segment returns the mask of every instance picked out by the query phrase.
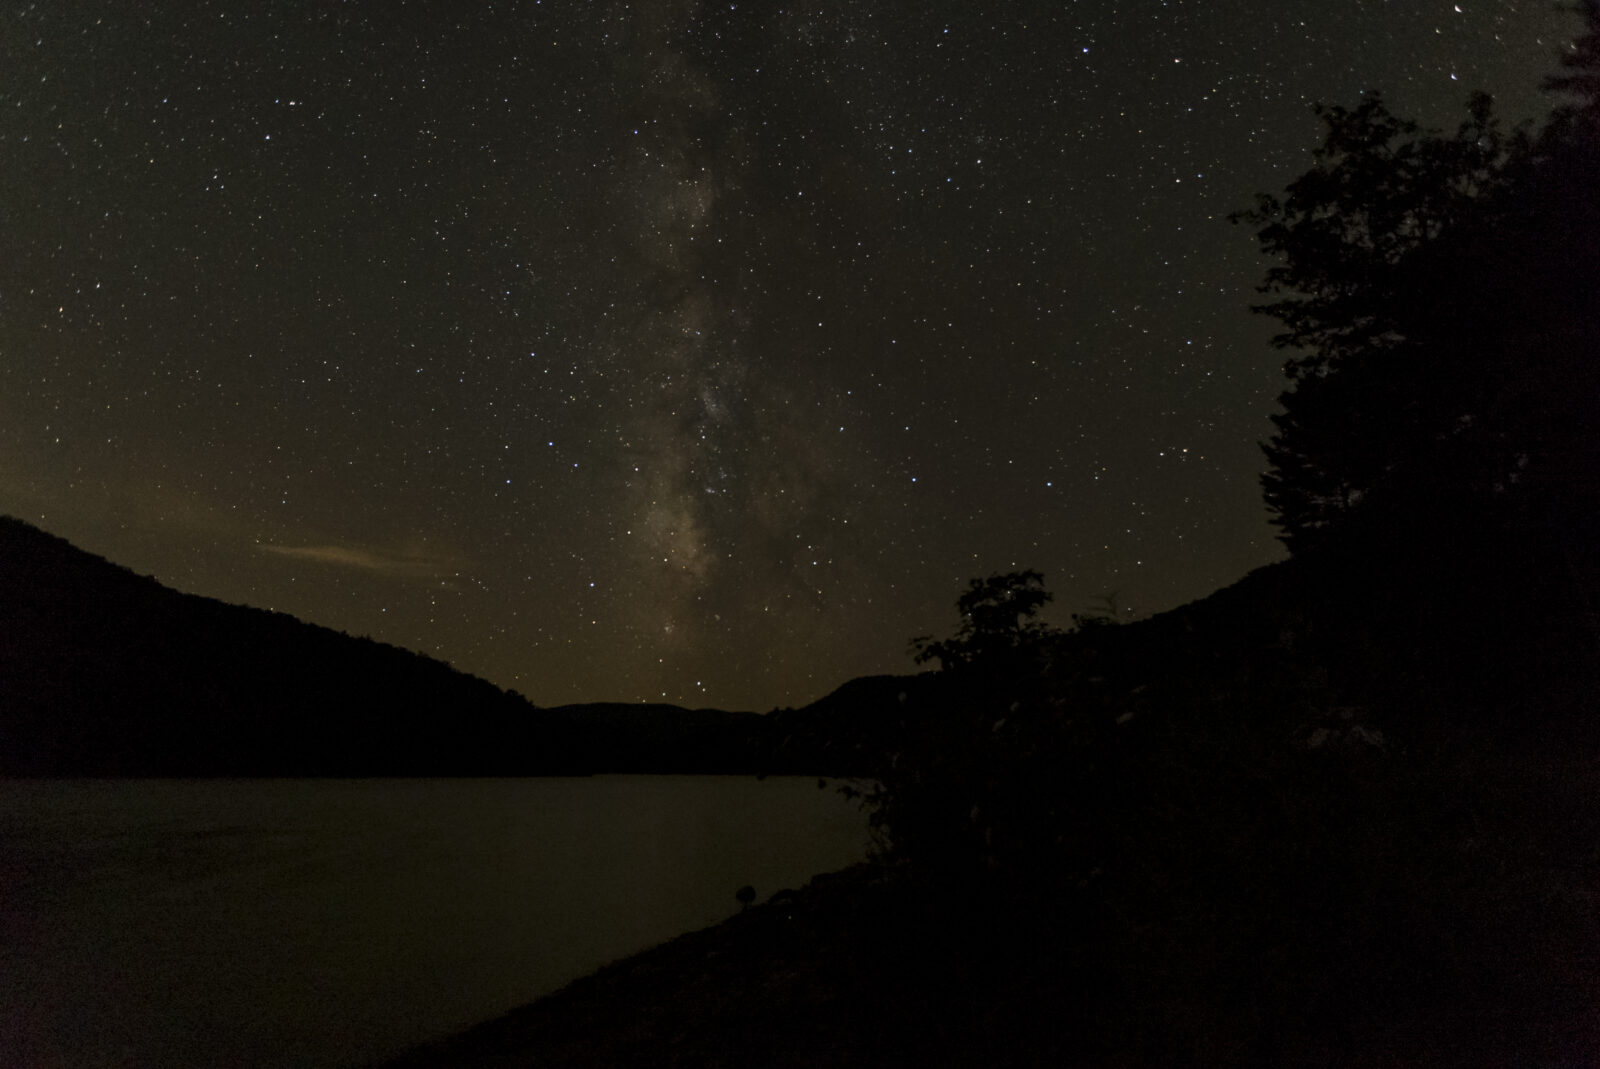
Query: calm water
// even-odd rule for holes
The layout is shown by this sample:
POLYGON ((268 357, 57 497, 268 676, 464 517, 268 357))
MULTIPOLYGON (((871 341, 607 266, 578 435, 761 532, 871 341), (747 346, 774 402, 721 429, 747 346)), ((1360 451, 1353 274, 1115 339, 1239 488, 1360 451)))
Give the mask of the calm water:
POLYGON ((0 1065, 33 1067, 340 1066, 364 1063, 527 1002, 604 963, 734 913, 736 889, 751 882, 763 897, 864 857, 868 837, 862 812, 812 779, 719 777, 600 777, 508 780, 0 781, 0 1065))

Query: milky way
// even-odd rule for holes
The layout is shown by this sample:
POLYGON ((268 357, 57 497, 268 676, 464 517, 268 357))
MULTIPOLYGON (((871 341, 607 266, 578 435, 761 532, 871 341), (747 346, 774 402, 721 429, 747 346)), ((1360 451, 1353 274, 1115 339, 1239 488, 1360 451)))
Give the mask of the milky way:
POLYGON ((1283 361, 1248 308, 1265 264, 1227 214, 1304 170, 1319 136, 1311 101, 1352 102, 1371 87, 1429 125, 1454 124, 1471 88, 1490 89, 1513 120, 1543 113, 1537 87, 1577 20, 1540 3, 855 3, 124 4, 90 0, 9 9, 0 39, 0 508, 182 589, 267 607, 434 654, 541 702, 660 699, 754 709, 808 701, 857 673, 907 670, 906 637, 952 627, 949 607, 968 577, 1026 566, 1045 571, 1061 619, 1109 592, 1135 616, 1194 599, 1279 556, 1255 484, 1283 361))

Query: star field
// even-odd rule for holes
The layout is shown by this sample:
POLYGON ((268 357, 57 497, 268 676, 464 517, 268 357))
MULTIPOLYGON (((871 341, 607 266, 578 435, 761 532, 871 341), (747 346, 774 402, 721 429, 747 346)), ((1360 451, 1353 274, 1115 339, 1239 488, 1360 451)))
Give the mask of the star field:
POLYGON ((122 4, 89 1, 14 6, 0 20, 0 508, 183 590, 266 607, 433 654, 540 702, 653 699, 754 709, 807 702, 859 673, 908 670, 907 636, 949 627, 950 605, 968 577, 1027 566, 1044 571, 1061 619, 1110 591, 1137 616, 1197 598, 1279 556, 1255 483, 1283 364, 1249 305, 1264 267, 1250 234, 1225 216, 1304 171, 1319 137, 1312 101, 1349 103, 1371 87, 1426 125, 1455 125, 1471 89, 1489 89, 1509 122, 1545 112, 1537 86, 1578 21, 1540 2, 1201 2, 849 3, 122 4))

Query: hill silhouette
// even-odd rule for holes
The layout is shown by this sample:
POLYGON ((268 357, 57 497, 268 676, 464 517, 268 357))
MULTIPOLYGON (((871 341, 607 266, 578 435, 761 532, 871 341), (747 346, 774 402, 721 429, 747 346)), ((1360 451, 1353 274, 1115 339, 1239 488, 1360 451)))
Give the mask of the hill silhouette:
MULTIPOLYGON (((934 672, 854 678, 812 704, 762 714, 650 704, 598 703, 544 708, 421 654, 265 611, 174 591, 16 519, 0 516, 0 775, 569 775, 607 772, 785 774, 861 777, 880 776, 902 738, 954 701, 948 680, 934 672)), ((1250 749, 1263 738, 1386 729, 1396 742, 1421 743, 1440 732, 1485 731, 1510 745, 1539 732, 1570 731, 1592 692, 1595 635, 1586 602, 1564 573, 1535 566, 1547 548, 1522 543, 1479 547, 1474 568, 1459 553, 1448 576, 1424 560, 1305 556, 1265 567, 1205 598, 1144 620, 1058 635, 1051 653, 1053 687, 1061 700, 1173 731, 1204 721, 1204 735, 1250 749)))
POLYGON ((422 655, 298 621, 287 615, 179 593, 13 518, 0 518, 0 773, 11 775, 389 775, 574 771, 572 725, 540 714, 523 699, 422 655))
POLYGON ((15 518, 0 516, 0 776, 181 776, 236 775, 334 776, 579 775, 602 773, 845 774, 865 770, 863 724, 887 724, 877 699, 899 687, 893 676, 854 681, 809 707, 766 714, 654 704, 597 703, 538 708, 525 698, 421 654, 297 620, 287 615, 175 591, 15 518))

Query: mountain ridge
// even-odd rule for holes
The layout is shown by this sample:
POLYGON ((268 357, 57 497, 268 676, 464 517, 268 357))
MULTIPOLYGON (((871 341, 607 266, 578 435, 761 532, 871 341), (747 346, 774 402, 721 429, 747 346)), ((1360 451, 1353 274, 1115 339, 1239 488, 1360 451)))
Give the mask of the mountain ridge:
POLYGON ((0 775, 566 775, 611 772, 818 772, 821 757, 778 747, 763 714, 658 704, 590 703, 540 708, 525 698, 423 654, 299 620, 287 614, 176 591, 18 519, 0 515, 0 775))
MULTIPOLYGON (((851 678, 810 704, 761 713, 610 702, 540 706, 430 657, 272 612, 172 590, 17 519, 0 516, 0 776, 239 775, 342 776, 579 775, 602 773, 796 774, 872 778, 894 755, 907 728, 956 698, 936 672, 851 678)), ((1541 568, 1547 548, 1494 546, 1474 554, 1470 584, 1434 574, 1426 559, 1293 559, 1258 568, 1206 597, 1139 621, 1058 634, 1050 641, 1058 692, 1073 708, 1115 711, 1119 723, 1186 723, 1210 717, 1298 735, 1385 731, 1415 739, 1439 730, 1544 723, 1551 707, 1578 708, 1593 681, 1589 631, 1570 577, 1541 568), (1393 605, 1374 605, 1365 590, 1395 591, 1393 605), (1497 606, 1486 627, 1482 604, 1497 606)))

